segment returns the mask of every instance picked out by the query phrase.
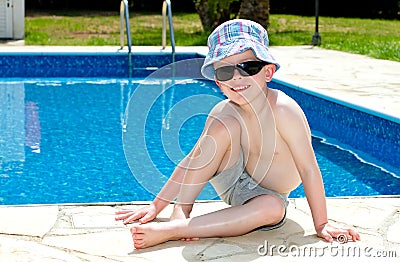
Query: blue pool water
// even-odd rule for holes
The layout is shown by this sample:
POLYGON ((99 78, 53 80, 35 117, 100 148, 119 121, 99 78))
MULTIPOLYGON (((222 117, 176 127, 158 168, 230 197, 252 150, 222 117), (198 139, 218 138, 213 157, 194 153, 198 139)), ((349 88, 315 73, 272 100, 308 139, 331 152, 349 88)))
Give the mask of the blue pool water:
MULTIPOLYGON (((144 137, 145 147, 136 148, 131 145, 133 151, 124 151, 123 138, 123 134, 131 132, 125 125, 135 117, 134 112, 127 115, 125 111, 129 98, 134 97, 132 103, 140 107, 144 100, 134 96, 138 87, 148 88, 146 92, 151 96, 152 88, 161 88, 163 84, 172 85, 167 81, 143 82, 143 78, 52 78, 40 79, 2 78, 0 85, 0 204, 65 203, 96 202, 112 202, 142 200, 153 200, 153 192, 160 188, 172 171, 177 161, 191 149, 202 129, 206 114, 218 100, 224 99, 212 82, 193 79, 174 83, 172 87, 162 92, 148 108, 149 112, 145 122, 143 133, 138 132, 136 137, 144 137), (179 112, 185 116, 177 123, 173 108, 179 108, 179 112), (127 159, 139 164, 129 167, 127 159), (168 132, 172 130, 180 130, 172 133, 178 137, 171 137, 168 132), (202 111, 197 114, 192 113, 201 107, 202 111), (186 114, 182 108, 190 110, 186 114)), ((324 127, 317 126, 320 120, 315 118, 313 109, 304 104, 314 134, 313 143, 318 161, 324 178, 327 196, 344 196, 387 195, 400 194, 400 174, 393 163, 398 162, 398 155, 388 157, 386 162, 379 159, 379 155, 362 154, 363 148, 348 144, 325 134, 333 134, 326 121, 324 127)), ((396 153, 398 141, 396 137, 381 137, 375 132, 372 137, 364 138, 364 142, 371 139, 380 143, 387 143, 388 152, 396 153)), ((214 190, 208 185, 202 193, 200 199, 216 199, 214 190)), ((305 197, 301 186, 291 193, 290 197, 305 197)), ((278 84, 273 88, 282 88, 278 84)))

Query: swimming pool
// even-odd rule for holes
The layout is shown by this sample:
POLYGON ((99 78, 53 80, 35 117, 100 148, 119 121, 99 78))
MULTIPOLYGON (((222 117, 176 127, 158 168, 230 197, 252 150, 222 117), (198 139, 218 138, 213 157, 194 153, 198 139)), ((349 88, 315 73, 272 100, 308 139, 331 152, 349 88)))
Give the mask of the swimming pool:
MULTIPOLYGON (((0 55, 0 68, 3 77, 0 81, 0 93, 2 97, 0 123, 1 134, 0 143, 0 204, 64 203, 101 202, 119 202, 139 200, 151 200, 167 178, 178 160, 188 152, 200 133, 206 114, 215 103, 224 98, 211 82, 195 78, 155 78, 150 81, 145 77, 155 69, 145 63, 163 60, 168 64, 168 56, 153 58, 147 55, 134 58, 141 66, 136 65, 139 73, 132 78, 126 78, 125 57, 97 57, 95 62, 88 56, 81 55, 75 59, 67 57, 76 64, 56 63, 71 69, 45 70, 52 62, 44 66, 33 66, 21 73, 15 69, 10 71, 10 61, 6 70, 1 67, 4 63, 0 55), (149 111, 142 134, 137 136, 141 141, 124 140, 121 134, 129 132, 129 119, 133 120, 133 113, 126 114, 125 110, 128 100, 133 97, 134 104, 149 111), (156 97, 150 106, 141 107, 145 100, 140 98, 139 88, 147 95, 156 97), (104 68, 85 70, 84 62, 74 71, 77 61, 86 61, 89 69, 98 63, 104 68), (60 77, 65 71, 69 78, 60 77), (23 73, 30 79, 19 78, 23 73), (122 142, 129 142, 125 149, 122 142), (118 67, 114 71, 108 67, 118 67), (185 112, 184 108, 190 108, 189 112, 185 112), (144 146, 136 146, 144 141, 144 146)), ((396 167, 399 155, 398 123, 373 116, 365 116, 364 113, 304 92, 275 80, 272 87, 281 89, 299 101, 308 116, 314 135, 313 142, 324 179, 328 196, 378 195, 400 194, 400 173, 396 167), (351 134, 361 139, 348 139, 351 134)), ((215 191, 208 185, 199 199, 215 199, 215 191)), ((303 197, 302 187, 292 192, 291 197, 303 197)), ((44 61, 32 56, 30 61, 44 61)), ((16 60, 23 61, 27 57, 20 56, 16 60)), ((58 60, 55 56, 48 60, 58 60)))

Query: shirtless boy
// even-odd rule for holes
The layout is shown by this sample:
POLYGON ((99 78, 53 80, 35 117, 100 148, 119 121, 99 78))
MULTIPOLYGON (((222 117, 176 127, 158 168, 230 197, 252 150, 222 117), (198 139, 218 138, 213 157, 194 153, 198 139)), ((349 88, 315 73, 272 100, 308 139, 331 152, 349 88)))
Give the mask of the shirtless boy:
POLYGON ((208 45, 210 49, 202 67, 202 75, 214 81, 227 98, 214 107, 207 118, 203 132, 190 153, 176 168, 168 181, 151 204, 138 210, 118 210, 116 220, 123 220, 125 224, 140 220, 130 228, 135 248, 146 248, 170 240, 191 240, 208 237, 223 237, 243 235, 255 229, 268 230, 280 227, 285 221, 288 194, 302 182, 311 211, 314 224, 317 235, 329 242, 342 234, 355 241, 360 239, 359 234, 351 229, 340 229, 328 224, 324 185, 311 143, 311 134, 305 115, 296 102, 282 92, 267 87, 279 65, 268 50, 268 36, 266 30, 258 24, 248 20, 230 20, 221 25, 209 36, 208 45), (195 217, 190 217, 191 210, 197 196, 209 180, 222 199, 231 206, 225 209, 195 217), (150 223, 168 204, 176 199, 170 222, 150 223))

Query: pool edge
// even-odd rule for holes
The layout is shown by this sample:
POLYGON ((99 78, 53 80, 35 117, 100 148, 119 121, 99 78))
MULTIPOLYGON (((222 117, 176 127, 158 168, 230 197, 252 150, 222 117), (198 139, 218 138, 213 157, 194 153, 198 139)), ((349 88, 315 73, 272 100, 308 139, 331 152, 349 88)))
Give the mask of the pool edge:
POLYGON ((295 90, 297 90, 313 96, 315 96, 325 100, 345 106, 362 112, 373 115, 377 117, 381 118, 400 124, 400 118, 393 115, 390 115, 386 113, 371 109, 359 104, 341 99, 336 98, 335 96, 324 94, 325 93, 317 90, 305 87, 291 83, 291 81, 285 80, 281 78, 276 78, 274 77, 272 81, 280 84, 285 85, 295 90))

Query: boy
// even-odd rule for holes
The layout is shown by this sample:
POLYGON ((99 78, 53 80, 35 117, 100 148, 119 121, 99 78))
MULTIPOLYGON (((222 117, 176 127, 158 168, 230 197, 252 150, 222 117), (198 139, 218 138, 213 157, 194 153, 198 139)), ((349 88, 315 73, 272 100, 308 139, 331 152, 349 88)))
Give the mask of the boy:
POLYGON ((204 76, 215 81, 227 98, 214 107, 207 118, 203 132, 190 153, 176 168, 168 181, 151 204, 138 210, 118 210, 116 220, 123 220, 127 224, 139 219, 140 224, 134 225, 131 230, 135 248, 145 248, 170 240, 192 240, 202 237, 222 237, 242 235, 255 229, 268 230, 280 227, 285 221, 288 194, 302 182, 312 214, 317 235, 329 242, 341 234, 354 241, 361 239, 359 234, 350 229, 339 229, 328 224, 324 189, 321 174, 313 152, 310 130, 306 118, 296 102, 280 91, 271 89, 266 86, 279 66, 268 50, 268 36, 266 30, 258 24, 248 20, 235 19, 224 23, 211 33, 208 40, 209 51, 201 70, 204 76), (231 207, 197 217, 189 218, 195 199, 209 180, 219 195, 231 207), (146 223, 152 220, 177 196, 170 222, 156 223, 146 223))

